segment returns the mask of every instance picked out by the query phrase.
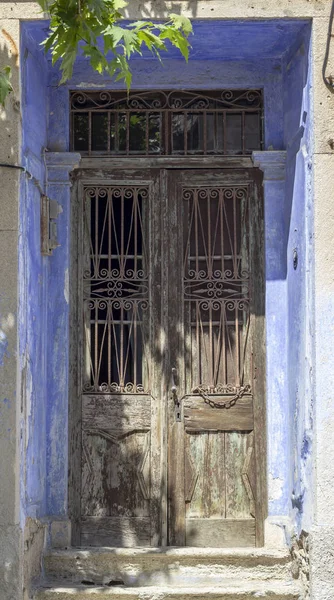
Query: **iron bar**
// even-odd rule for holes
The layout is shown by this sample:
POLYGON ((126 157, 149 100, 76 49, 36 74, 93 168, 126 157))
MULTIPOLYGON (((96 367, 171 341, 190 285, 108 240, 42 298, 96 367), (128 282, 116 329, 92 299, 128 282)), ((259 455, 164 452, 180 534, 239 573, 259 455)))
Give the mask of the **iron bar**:
MULTIPOLYGON (((185 229, 185 251, 183 284, 184 302, 191 314, 189 335, 191 339, 190 345, 192 354, 197 357, 196 369, 190 366, 193 389, 199 387, 211 393, 220 393, 222 386, 240 387, 242 379, 243 357, 246 341, 246 327, 241 327, 240 314, 242 313, 242 325, 249 320, 249 292, 251 275, 248 271, 249 240, 248 231, 248 202, 249 190, 247 186, 233 185, 224 187, 183 187, 184 209, 188 218, 184 221, 189 224, 185 229)), ((189 366, 194 363, 189 359, 189 366)))
POLYGON ((103 185, 96 187, 86 186, 84 192, 84 208, 85 230, 84 248, 90 248, 87 256, 89 263, 83 267, 82 277, 83 283, 83 316, 87 325, 85 329, 86 362, 88 375, 83 382, 83 391, 87 393, 95 392, 114 393, 143 393, 149 387, 147 356, 144 332, 145 311, 149 318, 149 279, 147 270, 148 262, 141 262, 147 254, 142 211, 147 215, 147 208, 142 208, 148 198, 148 190, 145 186, 103 185))
MULTIPOLYGON (((72 150, 79 150, 84 154, 136 156, 169 155, 225 155, 229 154, 248 155, 255 149, 263 149, 263 107, 262 92, 258 90, 224 90, 203 92, 193 91, 173 91, 133 92, 126 96, 123 92, 100 92, 76 91, 71 93, 71 136, 72 150), (95 137, 99 132, 92 131, 92 115, 96 113, 105 114, 108 134, 105 146, 97 151, 93 150, 95 137), (245 114, 258 115, 258 143, 248 148, 246 142, 245 114), (241 121, 241 136, 236 132, 232 149, 228 150, 226 142, 227 114, 238 115, 241 121), (86 143, 75 124, 75 118, 81 114, 88 115, 88 135, 86 143), (210 129, 213 139, 212 149, 208 149, 208 113, 214 118, 213 128, 210 129), (159 124, 155 133, 154 143, 150 144, 150 119, 156 119, 159 124), (184 141, 175 149, 173 139, 177 129, 179 139, 184 141), (115 127, 114 137, 115 143, 111 145, 111 121, 115 127), (221 146, 221 136, 224 142, 221 146)), ((152 130, 154 136, 154 124, 152 130)))

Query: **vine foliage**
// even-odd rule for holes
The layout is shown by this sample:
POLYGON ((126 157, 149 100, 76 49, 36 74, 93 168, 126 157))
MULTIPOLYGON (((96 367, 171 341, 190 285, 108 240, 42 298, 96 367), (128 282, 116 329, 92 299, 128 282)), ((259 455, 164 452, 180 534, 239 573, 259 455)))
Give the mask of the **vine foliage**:
MULTIPOLYGON (((128 90, 131 86, 132 74, 129 61, 132 55, 137 54, 141 55, 146 46, 161 62, 161 53, 168 50, 170 44, 178 49, 183 57, 188 61, 190 44, 188 39, 193 30, 189 19, 181 15, 171 13, 163 24, 145 20, 127 23, 122 11, 127 5, 126 0, 38 0, 44 13, 50 16, 50 31, 42 44, 46 52, 51 52, 53 65, 59 61, 62 75, 60 83, 64 83, 72 77, 74 62, 79 54, 86 56, 94 70, 101 74, 106 73, 116 81, 123 80, 128 90)), ((5 67, 0 73, 0 103, 4 104, 5 99, 12 88, 10 81, 10 67, 5 67)))

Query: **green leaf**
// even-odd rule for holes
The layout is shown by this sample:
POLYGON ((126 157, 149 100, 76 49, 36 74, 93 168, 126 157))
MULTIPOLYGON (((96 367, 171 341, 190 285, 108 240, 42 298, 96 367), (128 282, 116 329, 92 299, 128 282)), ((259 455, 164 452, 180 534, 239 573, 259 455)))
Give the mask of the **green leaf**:
POLYGON ((175 30, 167 26, 160 34, 160 39, 169 39, 172 44, 179 49, 186 61, 188 61, 189 55, 189 51, 190 45, 188 41, 179 30, 175 30))
POLYGON ((61 63, 62 77, 60 83, 60 84, 64 83, 72 77, 74 63, 76 58, 77 53, 76 50, 70 50, 72 51, 67 51, 63 58, 61 63))
POLYGON ((48 52, 52 47, 56 40, 57 36, 57 32, 54 32, 40 44, 44 46, 45 53, 46 52, 48 52))
POLYGON ((128 4, 129 3, 124 0, 114 0, 114 2, 113 2, 115 10, 118 11, 118 10, 123 8, 127 6, 128 4))
POLYGON ((144 27, 154 27, 154 26, 152 22, 144 21, 137 21, 129 24, 128 27, 133 28, 140 29, 144 27))
POLYGON ((90 57, 90 63, 94 70, 95 70, 99 73, 102 74, 108 64, 106 59, 102 52, 97 48, 91 47, 89 47, 84 48, 84 54, 85 54, 90 57))
POLYGON ((138 41, 138 35, 134 32, 130 30, 126 29, 123 34, 124 44, 126 55, 129 58, 134 51, 136 51, 136 46, 137 46, 139 50, 138 41))
POLYGON ((48 0, 38 0, 38 3, 41 7, 44 13, 49 11, 49 4, 48 0))
POLYGON ((114 45, 117 46, 123 38, 124 33, 124 29, 121 27, 114 25, 110 25, 112 26, 107 27, 105 31, 105 32, 113 38, 114 45))
POLYGON ((5 107, 5 101, 9 93, 13 91, 13 90, 12 86, 10 82, 11 73, 11 69, 9 66, 5 66, 0 72, 0 104, 5 107))
POLYGON ((124 81, 127 87, 131 85, 132 78, 129 61, 135 52, 141 56, 143 44, 161 60, 161 52, 167 49, 165 39, 169 40, 171 44, 178 48, 187 61, 190 47, 188 37, 192 31, 191 21, 181 15, 171 14, 168 21, 164 23, 156 24, 151 21, 141 20, 122 26, 122 21, 124 17, 120 12, 127 4, 126 0, 38 0, 43 9, 47 9, 50 15, 50 32, 43 44, 46 52, 50 50, 53 64, 59 61, 62 73, 61 84, 71 78, 76 55, 82 50, 94 70, 101 74, 105 71, 111 76, 124 81), (103 35, 103 51, 99 50, 97 39, 103 35), (114 54, 110 58, 109 53, 114 54))
POLYGON ((166 50, 166 47, 164 43, 161 38, 151 32, 151 31, 144 29, 138 31, 138 38, 151 50, 166 50))
POLYGON ((189 56, 189 48, 190 46, 188 42, 185 38, 181 37, 174 45, 177 46, 181 53, 184 58, 185 58, 186 62, 188 62, 189 56))
POLYGON ((183 30, 184 34, 188 36, 189 35, 194 32, 193 31, 193 30, 191 22, 187 17, 180 15, 172 13, 169 16, 174 25, 177 29, 179 29, 183 30))

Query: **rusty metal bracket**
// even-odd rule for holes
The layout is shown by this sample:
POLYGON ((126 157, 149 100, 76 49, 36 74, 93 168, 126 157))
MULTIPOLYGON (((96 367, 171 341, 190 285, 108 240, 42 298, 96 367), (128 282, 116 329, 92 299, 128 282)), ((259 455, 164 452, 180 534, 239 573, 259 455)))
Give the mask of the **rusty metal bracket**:
POLYGON ((57 235, 57 219, 59 215, 63 210, 60 204, 56 201, 43 194, 41 197, 41 251, 42 255, 48 256, 52 255, 53 250, 59 246, 57 235))

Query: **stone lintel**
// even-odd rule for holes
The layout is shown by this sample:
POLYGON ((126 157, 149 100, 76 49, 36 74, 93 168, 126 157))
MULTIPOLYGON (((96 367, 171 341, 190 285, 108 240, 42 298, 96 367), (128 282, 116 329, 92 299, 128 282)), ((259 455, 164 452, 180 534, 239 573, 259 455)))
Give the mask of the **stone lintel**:
POLYGON ((45 160, 48 176, 48 184, 63 185, 70 185, 69 173, 79 166, 81 158, 80 153, 72 152, 47 152, 45 155, 45 160))
POLYGON ((285 179, 286 157, 286 151, 252 151, 252 157, 253 163, 255 167, 259 167, 263 172, 264 176, 264 181, 281 181, 285 179))

